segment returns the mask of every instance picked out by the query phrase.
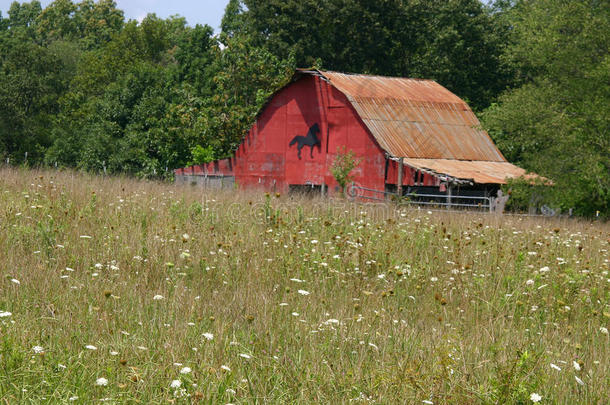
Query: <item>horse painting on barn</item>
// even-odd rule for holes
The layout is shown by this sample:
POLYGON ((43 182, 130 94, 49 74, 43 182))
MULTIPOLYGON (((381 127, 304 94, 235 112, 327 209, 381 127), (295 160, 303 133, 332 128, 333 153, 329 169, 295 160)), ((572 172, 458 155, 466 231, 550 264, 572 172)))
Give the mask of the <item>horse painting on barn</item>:
POLYGON ((310 146, 310 155, 313 159, 313 149, 316 145, 320 151, 321 147, 321 142, 317 135, 320 131, 318 123, 314 123, 310 128, 306 136, 302 136, 298 135, 293 138, 289 144, 291 146, 298 142, 297 148, 298 152, 298 158, 301 159, 301 149, 305 146, 310 146))

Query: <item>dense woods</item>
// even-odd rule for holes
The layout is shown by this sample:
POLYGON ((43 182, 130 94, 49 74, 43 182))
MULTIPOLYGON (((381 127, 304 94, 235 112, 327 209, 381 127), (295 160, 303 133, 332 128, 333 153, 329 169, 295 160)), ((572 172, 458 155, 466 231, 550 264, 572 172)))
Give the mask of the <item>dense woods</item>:
POLYGON ((85 1, 56 0, 43 10, 38 1, 12 4, 6 16, 0 15, 0 158, 18 164, 72 167, 93 171, 124 172, 143 177, 165 177, 172 168, 229 156, 267 98, 290 78, 295 67, 316 67, 337 71, 435 79, 471 104, 506 157, 514 163, 552 179, 554 186, 546 188, 546 198, 561 209, 573 208, 582 215, 610 212, 610 5, 607 1, 499 0, 490 3, 473 0, 230 0, 218 34, 210 26, 190 26, 184 17, 159 18, 151 13, 142 22, 128 21, 112 0, 85 1))

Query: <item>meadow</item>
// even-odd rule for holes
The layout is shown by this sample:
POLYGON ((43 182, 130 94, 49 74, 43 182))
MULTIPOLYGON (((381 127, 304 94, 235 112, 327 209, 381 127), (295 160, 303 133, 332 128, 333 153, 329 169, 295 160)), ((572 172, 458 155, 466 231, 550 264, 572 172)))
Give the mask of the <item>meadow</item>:
POLYGON ((434 211, 381 204, 370 205, 259 192, 212 192, 193 187, 67 172, 2 168, 0 178, 0 403, 176 403, 258 403, 605 404, 610 396, 610 224, 600 222, 434 211))

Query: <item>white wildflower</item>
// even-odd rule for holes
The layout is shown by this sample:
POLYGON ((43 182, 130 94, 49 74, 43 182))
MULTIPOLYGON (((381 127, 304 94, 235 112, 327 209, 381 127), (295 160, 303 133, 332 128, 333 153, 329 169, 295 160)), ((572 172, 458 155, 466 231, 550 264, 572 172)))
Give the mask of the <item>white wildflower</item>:
POLYGON ((208 340, 213 340, 214 337, 212 333, 203 333, 202 336, 206 338, 208 340))
POLYGON ((18 285, 22 284, 20 282, 20 281, 14 278, 13 277, 10 281, 15 284, 18 285))
POLYGON ((229 388, 225 390, 225 392, 231 395, 235 395, 236 393, 237 392, 233 389, 229 388))
POLYGON ((83 239, 92 239, 92 236, 86 235, 80 235, 80 238, 83 239))
POLYGON ((605 327, 600 327, 600 332, 603 334, 608 335, 609 333, 607 328, 605 327))
POLYGON ((550 268, 547 266, 545 266, 539 269, 540 274, 541 273, 545 273, 550 271, 550 268))
POLYGON ((432 277, 431 276, 430 281, 434 282, 438 281, 438 278, 436 277, 432 277))
POLYGON ((239 355, 239 356, 245 359, 251 359, 251 356, 248 354, 242 353, 240 354, 239 355))
POLYGON ((578 376, 575 376, 575 379, 578 384, 582 386, 586 385, 585 384, 578 376))
POLYGON ((311 293, 305 290, 298 290, 298 293, 302 295, 306 296, 310 294, 311 293))
POLYGON ((39 354, 44 352, 44 348, 40 346, 37 345, 33 347, 32 350, 34 353, 39 354))
POLYGON ((550 367, 558 371, 561 371, 561 368, 558 366, 552 363, 550 363, 550 367))
POLYGON ((11 316, 12 314, 11 312, 5 311, 0 311, 0 318, 7 317, 11 316))
POLYGON ((537 393, 532 393, 530 396, 530 400, 535 403, 541 401, 542 397, 537 393))
POLYGON ((580 371, 581 369, 581 367, 579 363, 575 361, 573 361, 573 366, 576 371, 580 371))
POLYGON ((105 378, 101 377, 96 380, 96 385, 99 386, 107 386, 108 384, 108 380, 105 378))
POLYGON ((180 370, 180 374, 187 374, 191 373, 192 369, 189 367, 184 367, 180 370))
POLYGON ((224 365, 220 365, 222 366, 220 368, 225 371, 230 372, 231 372, 231 370, 228 366, 224 365))
POLYGON ((94 351, 97 350, 97 347, 92 345, 86 345, 85 347, 86 349, 94 351))
POLYGON ((526 282, 526 285, 529 286, 533 285, 535 283, 534 280, 530 279, 529 278, 526 282))
POLYGON ((182 384, 183 383, 179 380, 172 380, 171 384, 170 385, 171 388, 180 388, 182 384))
POLYGON ((117 356, 119 353, 116 351, 110 351, 109 354, 113 356, 117 356))
POLYGON ((161 295, 158 294, 154 296, 153 299, 154 300, 162 300, 165 298, 161 295))

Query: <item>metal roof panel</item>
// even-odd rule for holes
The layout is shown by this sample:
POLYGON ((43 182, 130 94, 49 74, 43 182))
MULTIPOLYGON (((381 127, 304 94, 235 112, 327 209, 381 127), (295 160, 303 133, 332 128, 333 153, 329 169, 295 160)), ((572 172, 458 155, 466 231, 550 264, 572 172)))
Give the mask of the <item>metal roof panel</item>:
POLYGON ((334 72, 319 71, 318 73, 332 85, 345 94, 381 147, 393 157, 496 161, 501 163, 506 161, 487 133, 479 128, 480 124, 473 112, 464 101, 436 82, 428 80, 347 74, 334 72))

